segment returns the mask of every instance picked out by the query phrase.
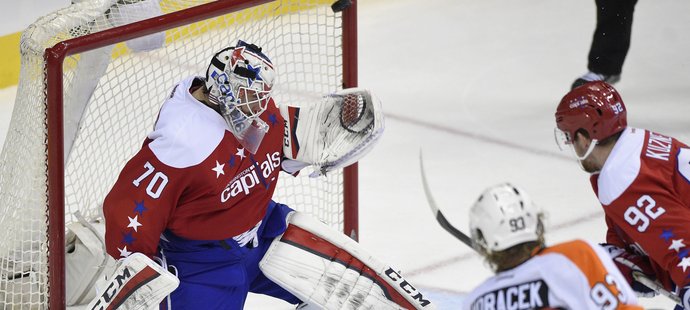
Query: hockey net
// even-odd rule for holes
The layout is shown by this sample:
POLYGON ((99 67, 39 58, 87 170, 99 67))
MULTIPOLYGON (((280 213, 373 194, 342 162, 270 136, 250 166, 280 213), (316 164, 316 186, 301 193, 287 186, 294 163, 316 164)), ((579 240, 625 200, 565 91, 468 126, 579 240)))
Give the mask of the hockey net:
MULTIPOLYGON (((64 307, 64 226, 76 220, 77 211, 87 220, 100 217, 102 201, 126 161, 138 150, 154 123, 161 104, 177 82, 187 76, 204 74, 210 58, 214 52, 241 39, 263 47, 278 69, 274 96, 277 102, 293 102, 333 92, 345 86, 356 86, 356 70, 346 69, 355 66, 351 31, 352 8, 338 13, 331 8, 334 0, 236 0, 214 1, 190 0, 160 0, 160 16, 150 19, 146 16, 126 15, 146 10, 126 10, 144 2, 140 0, 80 0, 70 6, 41 18, 23 33, 21 41, 21 74, 12 119, 0 159, 0 226, 4 232, 0 242, 0 309, 39 309, 64 307), (163 45, 152 49, 157 39, 163 45)), ((356 238, 356 169, 348 168, 317 179, 309 179, 306 172, 295 178, 283 175, 277 188, 275 200, 305 212, 356 238)))

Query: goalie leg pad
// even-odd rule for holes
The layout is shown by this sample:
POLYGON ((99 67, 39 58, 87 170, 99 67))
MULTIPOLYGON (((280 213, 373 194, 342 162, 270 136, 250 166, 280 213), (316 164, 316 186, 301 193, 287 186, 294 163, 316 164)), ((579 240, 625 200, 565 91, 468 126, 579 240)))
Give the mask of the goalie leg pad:
POLYGON ((69 224, 66 239, 66 246, 65 267, 66 279, 66 302, 68 306, 85 304, 93 299, 97 293, 94 287, 99 279, 108 275, 115 269, 115 260, 106 253, 104 241, 105 227, 105 223, 97 221, 89 222, 80 218, 80 221, 69 224))
POLYGON ((299 212, 295 212, 288 217, 289 225, 285 233, 274 240, 260 264, 261 271, 270 279, 292 293, 306 303, 326 309, 434 309, 433 304, 391 267, 379 261, 369 254, 356 242, 310 217, 299 212))

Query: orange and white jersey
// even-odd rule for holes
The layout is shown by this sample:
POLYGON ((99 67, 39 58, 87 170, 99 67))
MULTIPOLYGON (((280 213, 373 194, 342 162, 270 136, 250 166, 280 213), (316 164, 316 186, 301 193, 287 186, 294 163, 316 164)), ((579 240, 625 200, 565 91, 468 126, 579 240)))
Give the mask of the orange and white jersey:
POLYGON ((581 240, 575 240, 543 249, 529 260, 512 269, 498 273, 484 282, 467 296, 463 303, 463 309, 479 310, 500 309, 553 309, 557 308, 568 309, 644 309, 637 302, 636 296, 607 253, 600 246, 581 240))

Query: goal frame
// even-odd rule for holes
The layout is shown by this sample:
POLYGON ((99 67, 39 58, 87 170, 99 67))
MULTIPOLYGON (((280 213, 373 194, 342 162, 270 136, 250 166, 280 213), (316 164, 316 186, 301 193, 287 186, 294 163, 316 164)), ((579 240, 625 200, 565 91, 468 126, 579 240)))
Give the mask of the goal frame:
MULTIPOLYGON (((48 233, 49 237, 48 248, 48 271, 49 297, 48 304, 50 309, 66 309, 65 260, 65 190, 63 85, 63 63, 66 57, 83 52, 196 22, 274 1, 266 0, 220 0, 198 6, 94 33, 60 42, 45 50, 44 56, 46 77, 45 82, 48 138, 46 150, 48 163, 47 178, 48 202, 48 233)), ((352 3, 342 11, 343 81, 343 88, 358 87, 357 54, 357 0, 345 0, 352 3)), ((354 240, 358 240, 358 166, 356 162, 343 170, 344 233, 354 240)))

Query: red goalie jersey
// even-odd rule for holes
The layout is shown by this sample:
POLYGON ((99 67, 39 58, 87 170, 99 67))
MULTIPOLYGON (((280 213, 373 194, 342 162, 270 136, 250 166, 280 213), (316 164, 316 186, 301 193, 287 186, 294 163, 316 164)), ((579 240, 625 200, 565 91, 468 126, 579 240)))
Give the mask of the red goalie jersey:
POLYGON ((591 177, 592 185, 604 209, 608 227, 607 242, 622 247, 632 248, 649 257, 658 278, 668 289, 672 289, 671 281, 682 288, 690 283, 690 147, 672 138, 644 130, 628 127, 622 134, 605 163, 600 173, 591 177))
POLYGON ((226 128, 226 123, 220 114, 195 99, 190 93, 190 87, 203 82, 199 79, 188 78, 177 85, 162 107, 153 132, 149 134, 142 147, 132 159, 127 162, 112 189, 105 199, 103 208, 106 221, 106 244, 108 253, 115 258, 125 257, 133 252, 140 252, 152 257, 155 253, 162 233, 166 230, 179 237, 194 240, 222 240, 238 235, 254 227, 263 217, 276 186, 283 152, 282 143, 285 122, 272 100, 261 117, 270 127, 256 154, 249 153, 226 128))

